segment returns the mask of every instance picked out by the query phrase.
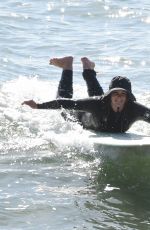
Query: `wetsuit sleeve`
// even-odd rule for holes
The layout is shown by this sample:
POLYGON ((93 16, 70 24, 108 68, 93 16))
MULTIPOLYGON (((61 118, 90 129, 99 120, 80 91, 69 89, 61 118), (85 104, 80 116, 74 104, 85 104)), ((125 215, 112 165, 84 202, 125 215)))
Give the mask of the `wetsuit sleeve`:
POLYGON ((150 123, 150 108, 147 107, 136 102, 135 105, 135 112, 137 116, 138 120, 142 120, 147 122, 150 123))
POLYGON ((80 111, 93 112, 98 105, 99 104, 97 99, 93 98, 88 98, 86 99, 75 100, 67 99, 59 99, 44 103, 40 104, 37 104, 37 108, 40 109, 60 109, 62 108, 70 110, 76 110, 80 111))

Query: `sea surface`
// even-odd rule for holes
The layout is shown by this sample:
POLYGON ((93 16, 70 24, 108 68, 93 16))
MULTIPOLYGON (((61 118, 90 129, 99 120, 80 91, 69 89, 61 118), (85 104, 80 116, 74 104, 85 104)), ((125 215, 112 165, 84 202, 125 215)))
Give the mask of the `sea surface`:
MULTIPOLYGON (((19 0, 0 0, 0 7, 0 230, 90 230, 100 229, 113 230, 150 230, 150 151, 142 148, 136 149, 110 149, 96 148, 86 137, 86 131, 78 124, 64 121, 61 115, 61 111, 35 110, 20 104, 25 100, 32 99, 39 103, 55 99, 59 80, 61 75, 61 69, 49 65, 49 59, 53 57, 61 57, 70 55, 74 56, 74 98, 82 98, 87 97, 86 85, 82 77, 81 57, 86 56, 95 62, 98 79, 106 92, 110 81, 116 75, 127 76, 132 82, 132 90, 139 102, 150 108, 150 0, 137 1, 133 0, 19 0)), ((136 122, 128 132, 140 132, 144 135, 150 135, 150 125, 145 122, 136 122)))

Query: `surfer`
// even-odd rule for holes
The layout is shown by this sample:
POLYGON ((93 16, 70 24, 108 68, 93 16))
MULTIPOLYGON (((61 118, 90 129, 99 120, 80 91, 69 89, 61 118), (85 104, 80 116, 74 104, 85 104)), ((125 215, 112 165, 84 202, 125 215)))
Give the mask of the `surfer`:
MULTIPOLYGON (((59 109, 63 108, 70 111, 76 119, 84 128, 89 129, 100 131, 109 132, 126 132, 131 126, 135 121, 142 120, 150 123, 150 109, 147 107, 137 102, 135 97, 132 92, 130 79, 120 76, 114 77, 110 83, 108 92, 104 93, 102 88, 96 77, 95 67, 95 63, 91 61, 86 57, 80 58, 83 66, 83 77, 86 83, 89 97, 84 99, 78 99, 76 100, 72 99, 73 95, 73 57, 68 57, 60 58, 56 58, 50 59, 50 65, 53 65, 62 68, 62 74, 61 79, 59 83, 57 96, 56 100, 51 101, 39 104, 32 100, 22 102, 22 105, 27 105, 34 109, 59 109)), ((67 113, 62 112, 63 116, 67 119, 67 113)))

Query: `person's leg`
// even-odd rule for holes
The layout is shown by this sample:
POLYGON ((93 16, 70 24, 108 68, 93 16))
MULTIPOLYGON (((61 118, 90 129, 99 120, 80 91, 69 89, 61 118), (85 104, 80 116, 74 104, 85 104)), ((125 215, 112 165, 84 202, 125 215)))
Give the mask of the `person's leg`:
POLYGON ((72 70, 63 70, 62 72, 61 79, 58 86, 57 97, 58 98, 72 98, 73 94, 72 80, 73 74, 72 70))
POLYGON ((103 90, 98 81, 96 77, 96 72, 94 71, 95 63, 90 61, 88 58, 84 57, 85 58, 81 58, 81 59, 83 66, 83 77, 85 81, 86 81, 88 94, 90 97, 95 96, 100 96, 104 94, 103 90))
POLYGON ((73 57, 68 56, 70 57, 58 58, 54 58, 50 60, 50 64, 58 67, 62 68, 62 73, 60 81, 58 87, 57 98, 72 98, 73 92, 72 82, 73 80, 73 57))
MULTIPOLYGON (((50 65, 53 65, 62 68, 62 73, 60 81, 58 86, 58 90, 57 93, 56 98, 66 98, 71 99, 73 95, 73 85, 72 87, 73 81, 73 57, 69 56, 68 57, 58 58, 54 58, 50 60, 50 65)), ((68 121, 73 121, 75 117, 76 120, 76 114, 73 114, 72 111, 67 112, 65 111, 64 111, 60 113, 64 119, 68 121)))

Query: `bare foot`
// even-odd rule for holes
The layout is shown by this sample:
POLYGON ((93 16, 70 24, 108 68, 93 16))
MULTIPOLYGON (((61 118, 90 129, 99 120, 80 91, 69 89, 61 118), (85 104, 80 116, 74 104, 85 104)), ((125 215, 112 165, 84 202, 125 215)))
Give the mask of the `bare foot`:
POLYGON ((86 57, 85 57, 81 58, 81 60, 83 65, 83 69, 92 69, 93 70, 95 66, 95 63, 91 61, 86 57))
POLYGON ((49 64, 52 65, 59 67, 65 70, 72 70, 73 66, 72 68, 73 62, 73 57, 72 56, 69 56, 61 58, 56 58, 50 59, 49 64))

